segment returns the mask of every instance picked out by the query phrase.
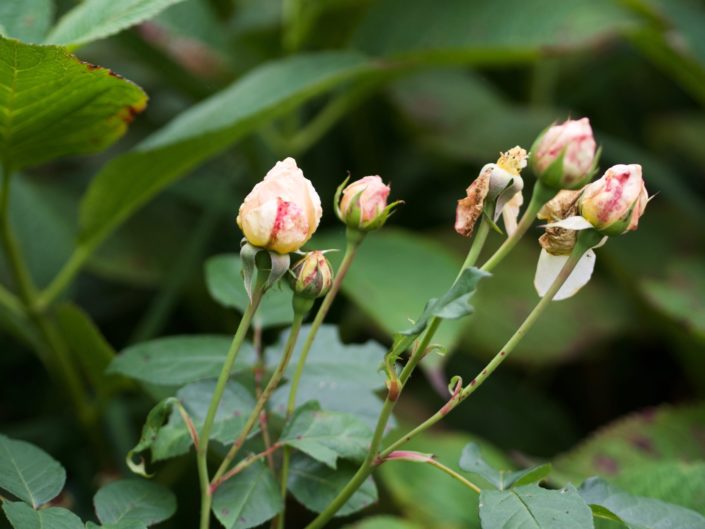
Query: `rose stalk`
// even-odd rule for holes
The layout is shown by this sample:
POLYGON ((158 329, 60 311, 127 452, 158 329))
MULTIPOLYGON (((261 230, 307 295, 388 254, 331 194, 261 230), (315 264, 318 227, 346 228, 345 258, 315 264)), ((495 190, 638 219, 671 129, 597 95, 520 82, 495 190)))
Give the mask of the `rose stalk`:
POLYGON ((213 492, 208 472, 207 461, 209 439, 217 411, 233 366, 257 308, 266 290, 286 273, 290 262, 288 252, 296 251, 308 241, 318 226, 322 213, 320 199, 310 181, 306 179, 291 157, 277 163, 246 197, 238 212, 237 221, 245 236, 241 252, 244 279, 250 302, 240 321, 219 376, 199 437, 197 460, 201 497, 200 529, 208 529, 213 492))

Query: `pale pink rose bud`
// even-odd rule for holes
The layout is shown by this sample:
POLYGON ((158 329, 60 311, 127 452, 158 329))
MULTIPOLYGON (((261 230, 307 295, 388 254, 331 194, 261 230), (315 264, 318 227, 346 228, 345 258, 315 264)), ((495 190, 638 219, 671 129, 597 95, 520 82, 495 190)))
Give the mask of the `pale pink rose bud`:
POLYGON ((539 136, 532 147, 530 161, 537 178, 547 187, 558 190, 565 189, 576 189, 582 186, 592 178, 597 162, 596 145, 588 117, 577 120, 568 120, 563 123, 551 126, 539 136))
POLYGON ((637 228, 639 219, 643 213, 649 199, 642 176, 642 167, 636 163, 629 165, 616 165, 608 169, 602 177, 585 187, 578 201, 578 208, 580 215, 586 219, 596 230, 605 235, 618 235, 637 228))
POLYGON ((348 227, 363 231, 376 229, 382 226, 388 216, 387 201, 390 191, 390 187, 384 183, 379 176, 367 176, 348 185, 343 191, 338 207, 339 217, 348 227))
POLYGON ((237 223, 248 242, 254 246, 284 254, 298 250, 309 240, 319 225, 322 214, 321 201, 311 182, 306 179, 293 158, 288 158, 277 163, 246 197, 239 210, 237 223))
POLYGON ((313 251, 305 254, 291 269, 292 274, 291 281, 292 288, 296 294, 306 298, 314 299, 325 295, 331 288, 333 281, 333 274, 332 267, 322 251, 313 251))

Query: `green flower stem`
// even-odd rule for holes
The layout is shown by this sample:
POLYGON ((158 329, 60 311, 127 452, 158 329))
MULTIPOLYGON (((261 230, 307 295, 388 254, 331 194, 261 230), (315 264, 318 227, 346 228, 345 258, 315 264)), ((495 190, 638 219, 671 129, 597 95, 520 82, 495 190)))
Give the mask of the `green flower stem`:
POLYGON ((257 401, 255 407, 237 438, 232 445, 223 461, 217 471, 212 481, 213 484, 217 484, 224 475, 253 428, 271 395, 278 385, 282 378, 286 368, 293 353, 301 326, 307 310, 296 310, 296 303, 294 303, 295 307, 295 315, 281 360, 275 371, 257 401))
POLYGON ((252 319, 258 307, 264 292, 265 274, 258 274, 258 280, 253 292, 251 302, 243 315, 233 339, 224 364, 217 381, 215 390, 208 409, 205 421, 199 435, 199 444, 197 450, 197 461, 201 498, 201 508, 200 529, 208 529, 210 521, 210 512, 212 500, 212 495, 208 473, 207 460, 209 440, 216 414, 219 405, 233 366, 239 351, 244 341, 252 319))
POLYGON ((38 312, 43 312, 55 301, 68 286, 98 245, 97 243, 89 245, 80 244, 76 247, 67 261, 48 286, 36 297, 33 308, 38 312))
MULTIPOLYGON (((320 529, 332 518, 364 482, 379 462, 377 454, 383 439, 387 424, 397 401, 405 385, 412 373, 424 356, 425 351, 443 319, 435 317, 430 320, 422 338, 415 348, 399 376, 400 385, 396 396, 392 399, 388 394, 381 411, 366 458, 355 474, 336 497, 305 529, 320 529)), ((455 281, 465 269, 474 265, 487 238, 488 228, 487 223, 483 221, 480 226, 466 258, 455 281)), ((387 354, 394 354, 401 351, 392 350, 387 354)))
POLYGON ((41 334, 46 345, 47 351, 38 351, 39 356, 45 364, 51 375, 57 376, 66 389, 81 423, 92 436, 93 440, 97 441, 92 426, 94 414, 82 382, 70 358, 69 352, 60 334, 53 324, 46 316, 33 310, 37 292, 10 224, 9 213, 10 187, 12 175, 11 170, 3 164, 2 171, 2 187, 0 201, 0 237, 6 255, 10 270, 17 287, 24 310, 30 317, 34 324, 41 334))
MULTIPOLYGON (((311 325, 302 348, 292 381, 287 404, 287 419, 291 416, 295 409, 297 392, 308 355, 320 327, 325 320, 330 308, 340 289, 347 273, 356 255, 358 249, 365 237, 349 237, 344 256, 335 277, 330 289, 324 298, 311 325)), ((291 451, 289 447, 285 447, 283 454, 280 482, 282 497, 286 497, 290 456, 291 451)), ((280 529, 284 528, 284 510, 277 517, 274 527, 280 529)))
POLYGON ((497 250, 485 263, 481 269, 485 271, 491 271, 508 255, 531 226, 535 220, 538 213, 542 206, 552 198, 556 193, 556 191, 545 187, 541 182, 537 180, 529 203, 513 234, 507 238, 497 250))
POLYGON ((441 420, 456 407, 476 390, 497 368, 511 353, 538 319, 550 303, 553 298, 573 270, 581 257, 595 242, 591 240, 581 242, 580 237, 570 256, 547 292, 504 346, 474 379, 460 391, 452 396, 450 400, 438 411, 428 419, 403 436, 380 453, 380 459, 384 460, 389 454, 397 450, 406 443, 441 420))

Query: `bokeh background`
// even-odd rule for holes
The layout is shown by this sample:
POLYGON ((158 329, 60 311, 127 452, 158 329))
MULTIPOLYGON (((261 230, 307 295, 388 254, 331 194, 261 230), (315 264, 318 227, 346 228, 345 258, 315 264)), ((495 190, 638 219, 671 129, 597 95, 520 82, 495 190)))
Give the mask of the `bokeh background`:
MULTIPOLYGON (((349 172, 355 178, 377 173, 392 184, 392 197, 407 202, 380 233, 368 237, 331 315, 347 341, 375 339, 384 343, 451 281, 470 243, 452 231, 455 203, 483 165, 516 144, 529 148, 536 135, 554 120, 588 116, 602 150, 601 168, 617 163, 641 163, 652 200, 637 232, 611 239, 598 253, 595 278, 572 300, 555 303, 499 372, 443 424, 414 445, 453 466, 468 439, 481 439, 492 458, 516 465, 552 459, 556 484, 600 473, 637 494, 651 495, 705 512, 705 165, 705 2, 694 0, 299 0, 185 0, 138 27, 79 49, 79 58, 109 68, 142 86, 151 98, 147 110, 135 120, 125 138, 101 155, 61 160, 31 171, 16 185, 12 215, 37 283, 45 286, 70 254, 77 231, 78 200, 93 176, 109 161, 188 109, 273 62, 292 55, 347 50, 369 60, 366 73, 347 77, 311 101, 290 100, 276 119, 262 119, 150 201, 97 251, 70 295, 93 318, 114 350, 160 335, 233 331, 238 315, 212 302, 205 285, 202 265, 210 256, 237 251, 241 235, 233 221, 242 198, 278 159, 293 155, 324 200, 324 221, 310 248, 342 248, 342 230, 331 209, 334 190, 349 172)), ((68 500, 84 510, 101 473, 118 472, 152 402, 143 392, 128 392, 109 406, 105 427, 113 445, 102 461, 85 452, 80 431, 69 426, 71 413, 37 360, 5 332, 0 339, 0 421, 4 433, 35 441, 69 468, 68 500)), ((475 315, 445 324, 437 339, 448 351, 431 358, 398 407, 400 424, 421 420, 443 403, 445 381, 457 373, 468 380, 493 356, 538 299, 532 287, 540 232, 536 228, 474 297, 475 315)), ((401 464, 380 471, 381 501, 372 512, 401 514, 425 528, 479 527, 473 501, 462 488, 419 465, 401 464)), ((165 464, 158 478, 180 492, 180 515, 163 527, 191 527, 192 460, 165 464)), ((68 0, 39 2, 28 35, 74 5, 68 0)), ((0 11, 16 8, 18 0, 3 0, 0 11)), ((502 240, 493 234, 484 256, 502 240)), ((257 102, 235 100, 226 103, 247 106, 257 102)), ((262 85, 260 98, 269 98, 269 87, 262 85)), ((534 181, 527 169, 527 190, 534 181)))

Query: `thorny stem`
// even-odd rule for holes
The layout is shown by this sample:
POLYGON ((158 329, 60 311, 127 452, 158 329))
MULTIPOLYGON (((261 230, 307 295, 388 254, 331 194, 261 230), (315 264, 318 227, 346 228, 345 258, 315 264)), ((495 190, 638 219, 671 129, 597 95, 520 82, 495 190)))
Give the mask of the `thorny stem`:
MULTIPOLYGON (((323 300, 310 327, 303 345, 292 381, 287 404, 287 419, 293 414, 296 404, 296 397, 301 378, 309 352, 318 332, 328 313, 330 308, 340 289, 344 279, 354 259, 358 249, 364 237, 360 237, 348 240, 345 253, 330 289, 323 300)), ((290 450, 287 446, 284 451, 283 456, 280 482, 282 496, 286 497, 290 456, 290 450)), ((284 510, 278 515, 275 527, 282 529, 284 525, 284 510)))
POLYGON ((214 393, 210 403, 204 423, 199 436, 199 444, 197 450, 197 461, 201 498, 201 506, 200 529, 209 529, 210 513, 212 497, 208 472, 207 460, 209 440, 216 414, 219 405, 236 358, 247 333, 251 322, 264 292, 264 282, 260 273, 257 284, 253 291, 252 299, 241 319, 217 381, 214 393))
MULTIPOLYGON (((408 361, 400 373, 398 391, 391 399, 389 393, 386 399, 377 422, 366 458, 355 474, 331 503, 305 529, 320 529, 327 523, 369 476, 377 462, 377 453, 383 439, 386 427, 397 400, 405 384, 418 364, 424 356, 426 349, 438 328, 442 320, 435 317, 430 320, 424 335, 414 349, 408 361)), ((460 277, 462 271, 474 265, 485 242, 488 230, 484 220, 478 230, 479 237, 475 238, 466 258, 456 279, 460 277)), ((394 354, 404 352, 392 350, 387 354, 394 354)))
POLYGON ((447 403, 432 416, 389 446, 380 453, 380 458, 383 459, 391 453, 397 450, 404 444, 432 426, 442 419, 477 389, 497 368, 511 353, 542 314, 558 291, 575 267, 580 258, 592 246, 580 243, 580 238, 569 258, 547 292, 508 341, 476 377, 459 392, 455 393, 447 403))
POLYGON ((217 471, 213 479, 213 483, 217 483, 224 476, 235 457, 249 435, 271 395, 278 385, 284 373, 293 352, 300 329, 306 312, 295 311, 295 315, 281 360, 275 371, 257 401, 255 407, 237 438, 232 445, 223 461, 217 471))

